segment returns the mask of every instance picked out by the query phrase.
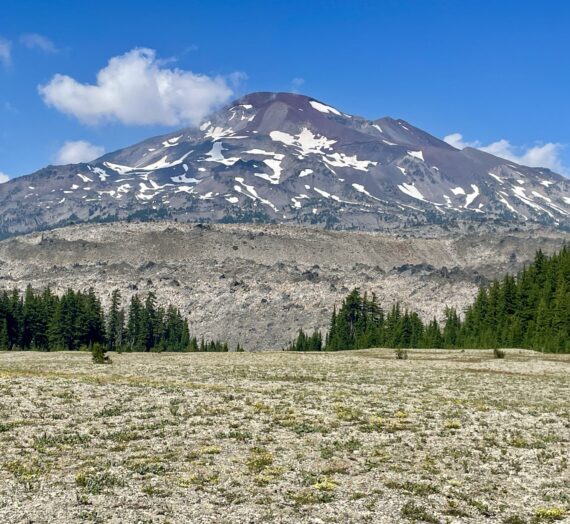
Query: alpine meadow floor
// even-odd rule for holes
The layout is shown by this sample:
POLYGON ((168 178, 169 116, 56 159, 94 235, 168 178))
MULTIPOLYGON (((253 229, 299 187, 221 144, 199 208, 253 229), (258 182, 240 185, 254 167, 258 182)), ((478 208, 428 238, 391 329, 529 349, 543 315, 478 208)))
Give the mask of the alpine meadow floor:
POLYGON ((112 365, 94 365, 87 353, 0 353, 0 523, 95 522, 139 523, 296 523, 495 522, 509 524, 570 521, 570 355, 546 355, 509 349, 505 359, 494 359, 491 351, 411 351, 409 360, 397 360, 392 349, 332 353, 112 354, 112 365))

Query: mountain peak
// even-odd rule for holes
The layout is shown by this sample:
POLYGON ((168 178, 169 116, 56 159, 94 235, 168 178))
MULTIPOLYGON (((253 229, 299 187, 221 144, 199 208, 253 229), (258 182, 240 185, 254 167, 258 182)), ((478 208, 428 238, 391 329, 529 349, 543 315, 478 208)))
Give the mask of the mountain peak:
POLYGON ((0 236, 66 224, 72 221, 93 221, 167 217, 187 221, 262 221, 307 223, 326 227, 374 230, 425 230, 476 227, 525 227, 537 223, 570 229, 570 181, 547 170, 525 167, 477 150, 459 150, 401 119, 385 118, 374 120, 353 116, 315 98, 293 93, 258 92, 245 95, 206 119, 198 128, 179 130, 109 154, 91 163, 66 166, 51 166, 36 173, 0 185, 0 236))
POLYGON ((327 105, 311 97, 297 93, 287 92, 254 92, 244 96, 237 100, 232 105, 251 105, 255 108, 259 108, 274 103, 283 103, 294 108, 302 109, 306 109, 311 106, 311 102, 316 103, 313 105, 327 105))

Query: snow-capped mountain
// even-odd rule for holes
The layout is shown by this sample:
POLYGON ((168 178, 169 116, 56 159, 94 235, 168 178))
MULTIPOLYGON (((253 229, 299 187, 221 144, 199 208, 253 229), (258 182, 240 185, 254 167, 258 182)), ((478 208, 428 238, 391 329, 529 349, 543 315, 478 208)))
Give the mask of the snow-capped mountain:
POLYGON ((50 167, 0 185, 0 232, 2 236, 77 222, 156 218, 175 218, 181 221, 268 221, 316 224, 328 227, 376 230, 418 226, 499 225, 545 224, 570 229, 570 180, 549 170, 525 167, 472 148, 459 150, 400 119, 385 118, 370 120, 348 114, 309 97, 287 93, 255 93, 246 96, 214 114, 198 128, 188 128, 105 155, 92 163, 50 167))

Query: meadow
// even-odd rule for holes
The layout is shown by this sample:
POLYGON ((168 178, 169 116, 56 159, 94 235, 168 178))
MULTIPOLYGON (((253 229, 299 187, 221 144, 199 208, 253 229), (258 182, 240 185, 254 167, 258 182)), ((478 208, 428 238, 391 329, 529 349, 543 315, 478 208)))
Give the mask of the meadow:
POLYGON ((112 365, 93 365, 90 354, 81 352, 0 352, 0 522, 306 523, 483 522, 512 524, 570 521, 570 355, 543 354, 522 350, 507 350, 505 359, 495 359, 492 350, 410 350, 408 360, 395 359, 394 350, 378 349, 329 353, 111 353, 112 365))

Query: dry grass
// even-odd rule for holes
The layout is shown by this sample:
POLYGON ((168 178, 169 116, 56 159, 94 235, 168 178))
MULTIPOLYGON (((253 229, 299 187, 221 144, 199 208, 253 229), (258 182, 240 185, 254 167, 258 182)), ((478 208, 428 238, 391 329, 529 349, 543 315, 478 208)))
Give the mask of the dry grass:
POLYGON ((326 522, 461 522, 536 523, 570 520, 570 356, 556 356, 509 350, 505 359, 494 359, 491 352, 410 351, 408 360, 396 360, 392 350, 372 350, 331 354, 114 354, 112 366, 93 365, 88 354, 1 353, 0 365, 0 522, 201 522, 205 523, 326 522))

